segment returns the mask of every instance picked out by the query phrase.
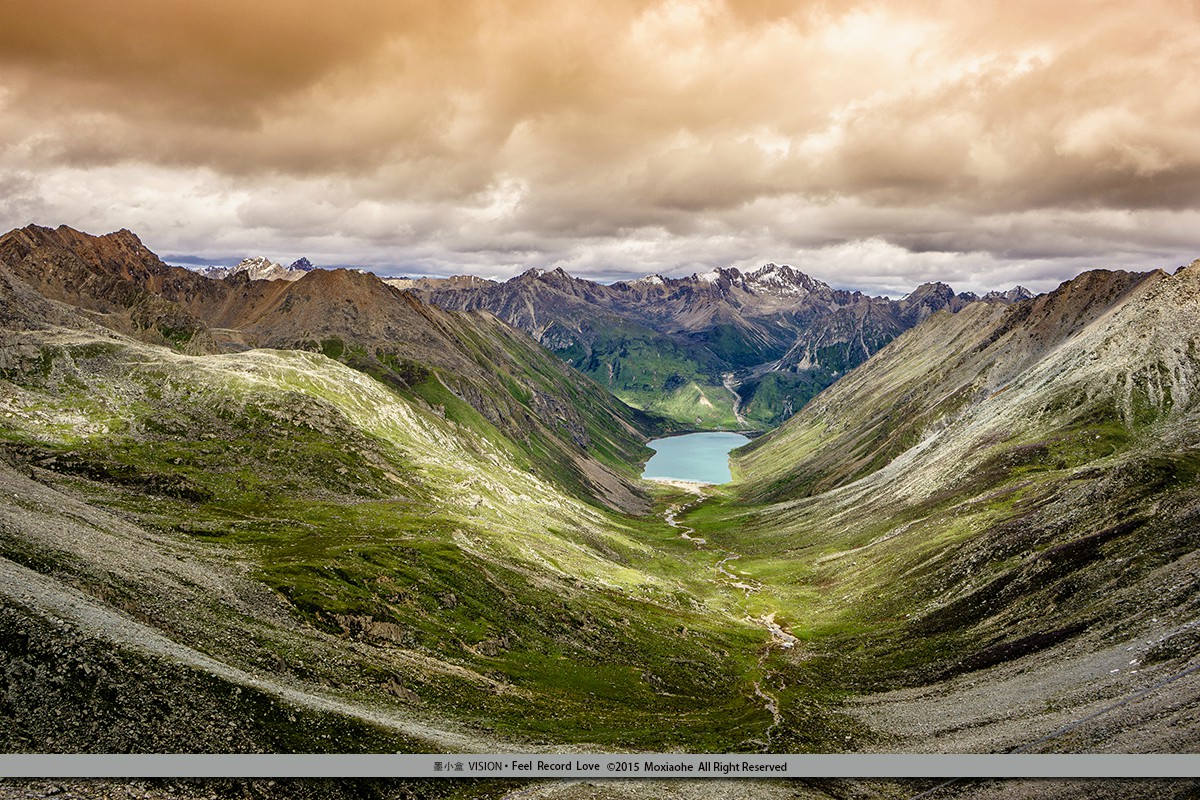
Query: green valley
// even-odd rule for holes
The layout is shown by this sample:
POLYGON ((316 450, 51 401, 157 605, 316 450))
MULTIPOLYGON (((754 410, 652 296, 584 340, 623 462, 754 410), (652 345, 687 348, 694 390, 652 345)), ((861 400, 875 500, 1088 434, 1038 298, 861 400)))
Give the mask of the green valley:
MULTIPOLYGON (((3 269, 4 329, 0 336, 0 619, 7 662, 4 747, 9 751, 211 750, 231 728, 242 751, 404 751, 679 750, 699 752, 1002 751, 1015 748, 1183 668, 1200 648, 1194 633, 1200 460, 1196 455, 1200 290, 1195 266, 1173 275, 1089 272, 1051 293, 1010 306, 980 303, 931 315, 818 396, 782 426, 734 453, 734 482, 713 488, 639 482, 644 440, 671 425, 627 408, 496 318, 430 309, 366 276, 309 274, 285 287, 211 288, 145 258, 155 314, 190 315, 194 348, 168 341, 97 291, 35 291, 28 257, 3 269), (330 318, 344 307, 373 308, 374 331, 330 318), (38 715, 48 703, 64 711, 52 724, 38 715)), ((1196 686, 1182 685, 1166 699, 1113 712, 1124 727, 1091 726, 1042 748, 1186 750, 1195 730, 1166 722, 1197 707, 1196 686)), ((74 256, 59 233, 52 258, 94 278, 105 273, 102 241, 74 256)))

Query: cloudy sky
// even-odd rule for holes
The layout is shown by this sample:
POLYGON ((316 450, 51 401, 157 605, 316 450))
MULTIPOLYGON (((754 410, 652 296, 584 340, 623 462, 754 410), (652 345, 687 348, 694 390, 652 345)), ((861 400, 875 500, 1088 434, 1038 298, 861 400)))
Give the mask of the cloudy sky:
POLYGON ((1021 284, 1043 291, 1089 267, 1171 268, 1200 257, 1200 5, 1182 1, 785 2, 586 0, 558 3, 523 0, 319 0, 0 0, 0 227, 67 224, 96 234, 128 227, 167 260, 226 260, 259 253, 285 262, 305 254, 317 264, 355 264, 392 274, 479 274, 495 278, 553 265, 599 279, 787 262, 835 285, 898 293, 932 279, 975 291, 1021 284))

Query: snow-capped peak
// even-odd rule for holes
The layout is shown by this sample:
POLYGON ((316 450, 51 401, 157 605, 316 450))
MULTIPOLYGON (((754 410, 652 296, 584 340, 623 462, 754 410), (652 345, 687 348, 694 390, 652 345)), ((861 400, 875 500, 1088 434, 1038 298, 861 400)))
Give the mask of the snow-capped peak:
POLYGON ((654 274, 640 278, 630 282, 635 285, 644 285, 659 286, 664 285, 664 280, 662 276, 658 274, 654 274))
POLYGON ((778 265, 774 263, 767 263, 762 267, 746 276, 747 282, 762 287, 790 294, 811 291, 816 283, 811 278, 788 265, 778 265))
POLYGON ((773 263, 769 263, 751 274, 750 277, 757 282, 781 285, 788 282, 781 273, 779 267, 773 263))
POLYGON ((982 299, 987 300, 997 300, 1011 303, 1015 303, 1035 296, 1029 290, 1022 286, 1018 285, 1004 292, 998 291, 992 291, 985 294, 982 299))
POLYGON ((315 268, 307 258, 302 258, 293 263, 292 267, 285 267, 263 256, 246 257, 234 267, 224 267, 214 266, 201 268, 197 270, 208 278, 221 279, 243 274, 250 280, 283 280, 292 281, 297 280, 315 268))
POLYGON ((282 272, 287 271, 285 267, 262 256, 245 258, 232 269, 233 274, 245 272, 251 280, 268 279, 279 276, 282 272))

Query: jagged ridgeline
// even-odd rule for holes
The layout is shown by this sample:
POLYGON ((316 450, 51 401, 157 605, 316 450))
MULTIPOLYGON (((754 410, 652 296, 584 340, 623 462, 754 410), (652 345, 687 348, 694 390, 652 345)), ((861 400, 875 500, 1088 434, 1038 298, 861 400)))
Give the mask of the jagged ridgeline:
POLYGON ((604 285, 571 276, 562 270, 531 270, 502 284, 475 278, 393 280, 389 282, 412 291, 426 301, 446 308, 487 310, 528 333, 559 356, 627 402, 696 428, 770 428, 787 418, 812 397, 899 335, 940 309, 957 310, 974 303, 1008 304, 1031 296, 1023 287, 979 297, 970 293, 957 294, 946 284, 924 284, 901 301, 833 288, 785 265, 770 264, 746 274, 733 267, 677 279, 656 276, 604 285))
MULTIPOLYGON (((696 495, 638 481, 644 441, 664 424, 628 407, 493 314, 441 310, 361 272, 310 270, 296 280, 213 279, 164 265, 128 231, 97 237, 31 226, 0 237, 0 711, 0 751, 504 751, 563 748, 722 751, 1008 751, 1180 674, 1198 657, 1200 265, 1169 274, 1091 271, 1046 295, 1013 303, 946 301, 815 398, 783 425, 735 454, 735 481, 696 495)), ((1188 677, 1126 703, 1040 749, 1190 753, 1197 745, 1198 682, 1188 677)))

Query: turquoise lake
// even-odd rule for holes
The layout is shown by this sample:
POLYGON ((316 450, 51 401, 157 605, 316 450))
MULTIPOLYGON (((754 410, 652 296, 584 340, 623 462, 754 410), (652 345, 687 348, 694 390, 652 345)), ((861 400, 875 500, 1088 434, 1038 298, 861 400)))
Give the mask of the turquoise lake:
POLYGON ((725 432, 702 432, 659 439, 650 441, 647 445, 656 451, 645 467, 642 477, 693 481, 715 484, 721 484, 732 480, 728 462, 728 453, 733 449, 749 442, 748 438, 740 434, 725 432))

